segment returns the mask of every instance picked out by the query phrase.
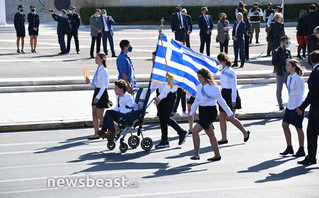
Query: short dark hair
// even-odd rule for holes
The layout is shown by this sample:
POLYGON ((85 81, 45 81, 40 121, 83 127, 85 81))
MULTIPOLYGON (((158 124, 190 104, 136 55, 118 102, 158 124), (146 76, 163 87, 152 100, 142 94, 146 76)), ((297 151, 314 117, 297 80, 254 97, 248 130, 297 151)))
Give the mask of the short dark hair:
POLYGON ((315 4, 311 4, 309 7, 310 10, 315 10, 316 9, 316 5, 315 4))
POLYGON ((122 40, 119 45, 120 45, 121 50, 123 51, 124 47, 128 46, 130 42, 127 40, 122 40))
POLYGON ((201 11, 208 10, 208 8, 207 7, 203 7, 202 6, 201 11))
POLYGON ((314 50, 316 51, 311 52, 310 57, 310 61, 313 63, 319 63, 319 50, 314 50))
POLYGON ((124 91, 124 94, 127 90, 127 83, 122 79, 118 79, 120 80, 115 81, 115 85, 121 89, 125 90, 124 91))
POLYGON ((289 39, 287 35, 285 35, 280 38, 280 42, 283 42, 289 39))
POLYGON ((66 10, 64 9, 62 9, 61 12, 65 14, 67 14, 66 10))

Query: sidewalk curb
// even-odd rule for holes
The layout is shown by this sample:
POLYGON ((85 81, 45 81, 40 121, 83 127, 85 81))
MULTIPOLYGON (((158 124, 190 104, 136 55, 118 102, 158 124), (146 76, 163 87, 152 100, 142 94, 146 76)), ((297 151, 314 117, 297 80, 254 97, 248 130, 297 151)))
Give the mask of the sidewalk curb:
MULTIPOLYGON (((0 132, 11 132, 18 131, 39 130, 62 129, 92 127, 92 121, 90 120, 65 120, 67 121, 60 120, 60 121, 38 122, 23 123, 11 124, 0 124, 0 132)), ((248 113, 236 114, 236 118, 240 120, 260 119, 283 118, 284 112, 284 111, 273 112, 253 113, 248 113)), ((144 125, 145 124, 159 123, 159 118, 157 117, 145 117, 144 121, 144 125)), ((188 117, 186 116, 174 116, 174 119, 179 122, 188 122, 188 117)), ((308 112, 306 112, 306 117, 308 114, 308 112)))

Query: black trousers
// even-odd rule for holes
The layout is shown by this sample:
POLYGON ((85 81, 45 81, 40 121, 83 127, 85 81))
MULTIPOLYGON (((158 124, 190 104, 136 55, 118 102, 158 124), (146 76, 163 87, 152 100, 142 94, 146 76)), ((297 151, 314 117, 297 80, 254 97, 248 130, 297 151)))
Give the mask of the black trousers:
POLYGON ((71 40, 73 36, 75 44, 75 45, 77 53, 79 51, 80 51, 79 47, 78 32, 70 32, 72 33, 68 34, 67 43, 67 52, 71 51, 70 50, 71 40))
POLYGON ((172 93, 170 92, 167 96, 166 98, 162 99, 157 108, 160 121, 160 125, 162 134, 161 139, 163 141, 167 141, 168 143, 168 125, 174 128, 175 132, 176 130, 178 134, 182 133, 184 131, 172 117, 171 119, 171 113, 173 109, 175 103, 176 97, 176 93, 172 93))
POLYGON ((224 43, 219 42, 220 46, 220 52, 226 52, 224 53, 228 54, 228 48, 229 40, 225 40, 224 43))
POLYGON ((99 32, 97 37, 92 36, 91 42, 90 55, 93 56, 94 50, 94 46, 96 41, 96 53, 99 53, 100 51, 101 42, 102 34, 100 33, 99 32))
POLYGON ((238 40, 240 41, 235 41, 233 42, 234 48, 235 59, 234 62, 235 65, 238 65, 238 52, 240 51, 241 66, 242 65, 244 65, 245 60, 244 41, 242 40, 238 40))
POLYGON ((181 100, 182 107, 182 111, 185 112, 186 110, 186 92, 185 92, 180 88, 178 88, 177 93, 177 97, 173 110, 173 112, 177 112, 178 107, 181 100))
MULTIPOLYGON (((310 160, 312 160, 316 159, 317 148, 319 129, 318 116, 310 115, 309 114, 309 118, 307 128, 307 134, 308 154, 307 158, 310 160)), ((311 114, 311 112, 308 113, 311 114)))
POLYGON ((186 32, 186 47, 190 48, 190 34, 189 36, 186 32))
POLYGON ((114 121, 117 122, 120 118, 124 116, 126 114, 121 113, 117 111, 111 110, 107 110, 104 116, 102 130, 107 131, 115 131, 114 125, 114 121))
POLYGON ((179 41, 184 43, 186 39, 186 33, 185 29, 178 29, 175 33, 175 40, 179 41))
POLYGON ((248 60, 249 60, 249 43, 250 37, 249 36, 245 36, 245 59, 248 60))
POLYGON ((210 49, 211 37, 211 33, 209 36, 206 32, 201 34, 200 35, 200 53, 203 53, 205 44, 206 44, 206 52, 207 56, 210 56, 210 49))
POLYGON ((65 38, 65 34, 63 33, 59 33, 58 36, 58 40, 60 47, 61 53, 66 53, 65 43, 64 36, 65 38))

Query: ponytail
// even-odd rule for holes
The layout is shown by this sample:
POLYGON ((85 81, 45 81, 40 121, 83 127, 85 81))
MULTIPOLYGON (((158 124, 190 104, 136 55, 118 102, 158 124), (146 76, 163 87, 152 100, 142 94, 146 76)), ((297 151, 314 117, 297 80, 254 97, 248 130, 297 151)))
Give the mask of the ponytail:
POLYGON ((108 62, 106 58, 106 55, 103 53, 97 53, 98 56, 102 59, 102 63, 105 68, 108 68, 108 62))

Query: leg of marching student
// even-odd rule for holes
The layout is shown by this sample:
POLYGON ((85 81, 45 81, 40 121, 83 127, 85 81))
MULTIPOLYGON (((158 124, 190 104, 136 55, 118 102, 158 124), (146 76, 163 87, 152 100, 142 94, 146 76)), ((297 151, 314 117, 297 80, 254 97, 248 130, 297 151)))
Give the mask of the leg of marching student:
POLYGON ((291 136, 291 132, 289 128, 289 124, 285 122, 282 122, 282 127, 284 131, 285 138, 286 140, 287 146, 292 146, 291 136))
POLYGON ((227 117, 225 112, 221 111, 220 110, 219 118, 220 128, 222 137, 220 141, 226 141, 227 139, 227 133, 226 135, 227 128, 226 117, 227 117))
POLYGON ((298 134, 299 147, 304 147, 304 133, 302 128, 296 128, 296 130, 298 134))
POLYGON ((215 155, 213 158, 219 158, 220 156, 220 154, 217 141, 216 139, 212 125, 211 123, 209 126, 209 128, 210 129, 206 130, 205 131, 208 136, 212 147, 215 155))
POLYGON ((192 134, 194 149, 194 153, 193 157, 199 158, 197 157, 199 157, 199 153, 200 141, 199 133, 203 128, 198 124, 196 124, 192 130, 191 129, 192 134))

